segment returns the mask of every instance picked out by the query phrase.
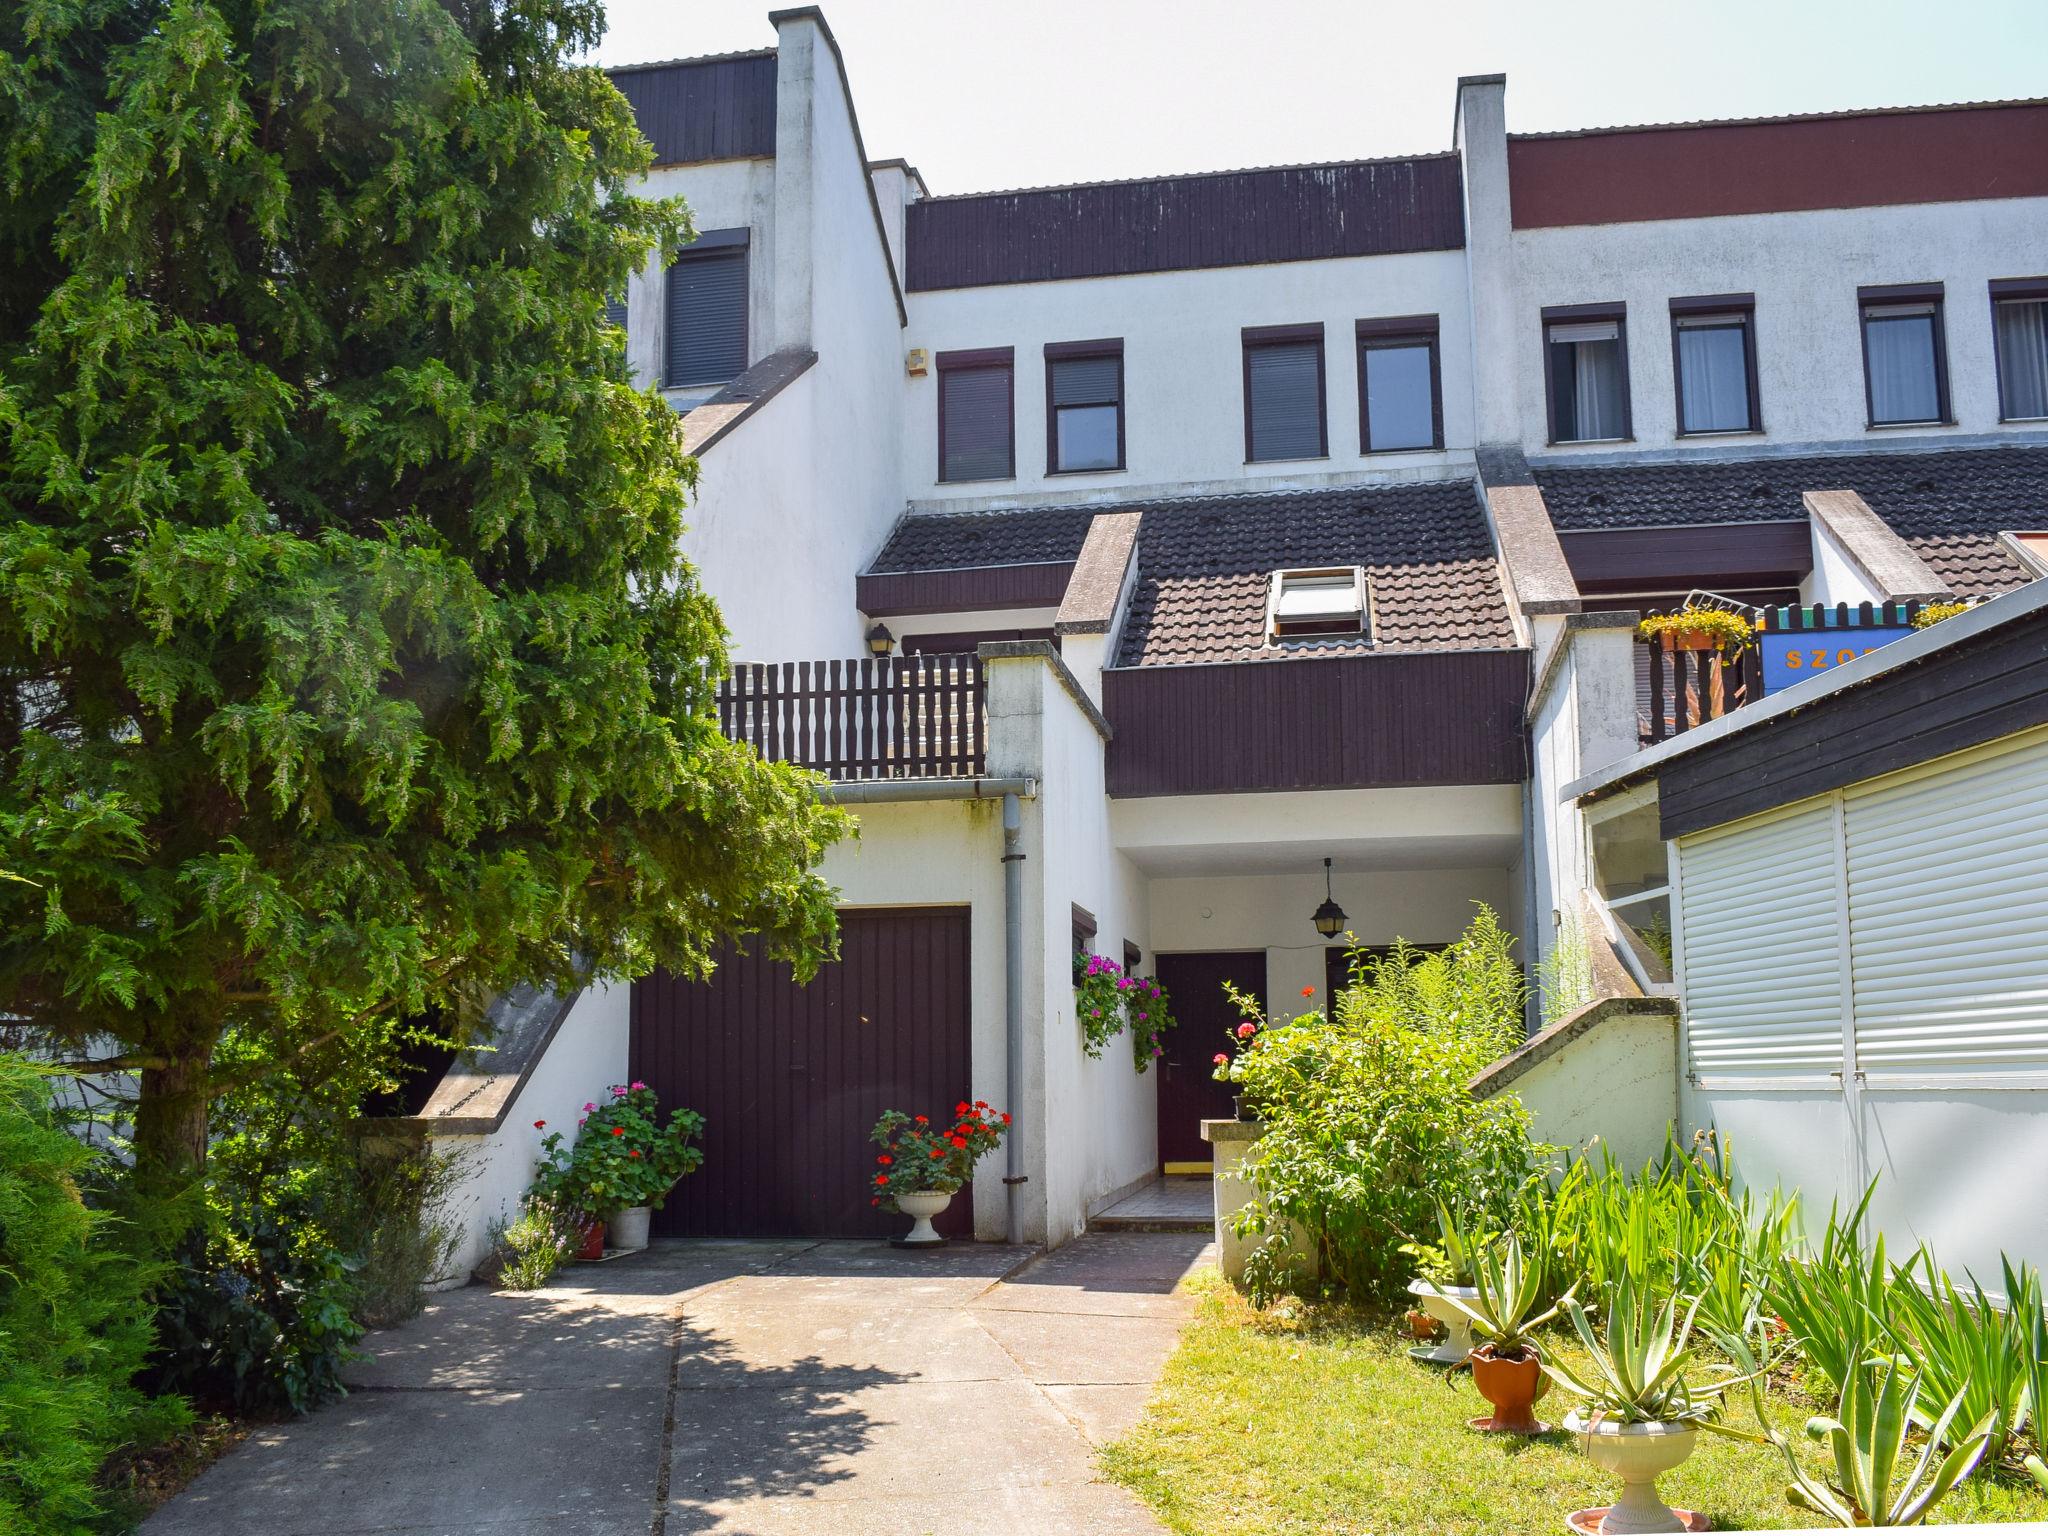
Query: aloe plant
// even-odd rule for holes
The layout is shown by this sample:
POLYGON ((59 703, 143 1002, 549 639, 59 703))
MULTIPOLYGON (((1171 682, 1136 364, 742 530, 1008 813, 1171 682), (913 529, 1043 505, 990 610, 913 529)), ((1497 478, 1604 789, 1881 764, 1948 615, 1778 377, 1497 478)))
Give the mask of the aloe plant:
POLYGON ((1481 1243, 1471 1229, 1460 1222, 1445 1202, 1440 1199, 1436 1202, 1440 1240, 1435 1244, 1417 1241, 1401 1244, 1399 1251, 1415 1259, 1424 1276, 1441 1287, 1470 1288, 1473 1284, 1475 1263, 1481 1243))
POLYGON ((1531 1343, 1530 1335, 1573 1300, 1574 1286, 1548 1308, 1537 1312, 1546 1295, 1547 1271, 1541 1252, 1526 1256, 1520 1238, 1511 1234, 1499 1244, 1481 1249, 1473 1260, 1471 1285, 1476 1294, 1469 1299, 1447 1294, 1442 1299, 1466 1318, 1475 1334, 1494 1347, 1495 1353, 1519 1358, 1531 1343))
POLYGON ((1912 1462, 1895 1492, 1894 1481, 1910 1455, 1909 1432, 1916 1417, 1922 1379, 1901 1362, 1891 1359, 1875 1369, 1852 1372, 1837 1417, 1815 1416, 1804 1427, 1808 1437, 1830 1448, 1835 1476, 1826 1480, 1807 1470, 1780 1431, 1767 1431, 1786 1459, 1793 1481, 1786 1494, 1794 1505, 1819 1514, 1844 1528, 1918 1526, 1936 1503, 1974 1470, 1985 1457, 1996 1427, 1996 1415, 1980 1420, 1967 1434, 1953 1435, 1952 1427, 1964 1409, 1965 1393, 1958 1393, 1934 1419, 1917 1461, 1912 1462), (1951 1447, 1939 1463, 1934 1460, 1944 1445, 1951 1447))
POLYGON ((1625 1278, 1606 1288, 1604 1333, 1597 1333, 1586 1309, 1573 1297, 1562 1304, 1589 1357, 1590 1368, 1583 1373, 1561 1362, 1544 1361, 1543 1370, 1562 1387, 1585 1400, 1594 1418, 1624 1423, 1651 1422, 1700 1424, 1712 1417, 1724 1393, 1749 1377, 1724 1367, 1708 1367, 1709 1376, 1699 1377, 1696 1352, 1688 1346, 1698 1305, 1696 1298, 1679 1314, 1677 1298, 1667 1298, 1659 1308, 1644 1280, 1625 1278))
POLYGON ((2044 1491, 2048 1493, 2048 1463, 2044 1463, 2040 1456, 2030 1455, 2025 1459, 2024 1466, 2027 1473, 2044 1491))

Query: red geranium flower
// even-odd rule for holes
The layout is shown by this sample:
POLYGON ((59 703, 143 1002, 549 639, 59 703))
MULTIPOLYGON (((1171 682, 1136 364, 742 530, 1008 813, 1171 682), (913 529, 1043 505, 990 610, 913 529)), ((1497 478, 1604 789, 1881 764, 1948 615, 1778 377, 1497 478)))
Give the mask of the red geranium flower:
POLYGON ((545 1119, 534 1121, 534 1128, 539 1129, 544 1129, 546 1124, 545 1119))
POLYGON ((1312 985, 1303 987, 1301 994, 1304 997, 1312 997, 1316 990, 1312 985))
POLYGON ((962 1101, 957 1104, 954 1112, 957 1116, 966 1114, 971 1107, 966 1101, 962 1101))
POLYGON ((885 1166, 890 1166, 893 1162, 893 1157, 886 1153, 878 1156, 877 1159, 878 1164, 885 1166))
POLYGON ((934 1146, 929 1149, 929 1156, 934 1160, 943 1160, 945 1153, 939 1146, 934 1146))
POLYGON ((974 1108, 985 1110, 989 1107, 986 1101, 980 1101, 974 1101, 974 1108))
POLYGON ((1011 1122, 1011 1117, 1009 1113, 1006 1112, 1001 1115, 1001 1122, 1007 1127, 1011 1122))
POLYGON ((1250 1039, 1256 1032, 1256 1027, 1250 1020, 1240 1024, 1235 1032, 1239 1039, 1250 1039))
POLYGON ((886 1186, 889 1182, 889 1176, 886 1174, 879 1174, 874 1178, 877 1185, 886 1186))
POLYGON ((611 1129, 611 1134, 615 1137, 623 1136, 625 1133, 625 1127, 616 1126, 611 1129))
POLYGON ((629 1150, 629 1160, 638 1160, 642 1155, 638 1149, 629 1150))
POLYGON ((914 1117, 914 1123, 921 1125, 928 1124, 928 1117, 920 1114, 914 1117))

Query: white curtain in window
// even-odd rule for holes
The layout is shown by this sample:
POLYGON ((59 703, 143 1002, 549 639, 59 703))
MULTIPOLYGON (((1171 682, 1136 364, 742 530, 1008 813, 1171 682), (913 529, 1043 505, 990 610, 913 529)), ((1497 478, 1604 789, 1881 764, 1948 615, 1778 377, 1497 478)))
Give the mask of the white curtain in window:
POLYGON ((2034 300, 2002 301, 1997 307, 1998 352, 2004 413, 2008 419, 2048 417, 2048 301, 2034 300))
POLYGON ((1940 418, 1935 366, 1932 311, 1881 314, 1873 312, 1866 320, 1866 340, 1873 421, 1879 422, 1928 422, 1940 418))
POLYGON ((1618 340, 1579 342, 1575 348, 1575 404, 1579 435, 1583 439, 1619 438, 1624 435, 1621 404, 1620 347, 1618 340))
POLYGON ((1684 409, 1684 429, 1688 432, 1740 431, 1750 427, 1746 360, 1746 332, 1740 323, 1722 320, 1691 325, 1680 323, 1679 346, 1681 397, 1684 409))

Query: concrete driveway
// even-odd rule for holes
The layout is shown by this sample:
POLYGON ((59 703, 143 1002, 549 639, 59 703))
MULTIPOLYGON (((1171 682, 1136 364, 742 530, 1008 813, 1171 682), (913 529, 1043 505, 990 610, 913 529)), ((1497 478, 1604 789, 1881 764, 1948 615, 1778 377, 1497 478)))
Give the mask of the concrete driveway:
POLYGON ((1188 1303, 1174 1285, 1210 1252, 1199 1234, 1093 1233, 1049 1255, 980 1244, 920 1255, 871 1243, 705 1242, 666 1244, 633 1258, 573 1269, 546 1291, 522 1294, 471 1289, 445 1295, 410 1325, 370 1336, 349 1399, 295 1422, 256 1433, 145 1524, 145 1536, 342 1536, 346 1533, 434 1533, 438 1536, 678 1536, 682 1533, 919 1533, 975 1528, 1153 1534, 1163 1530, 1131 1495, 1096 1478, 1091 1448, 1133 1424, 1174 1343, 1188 1303))

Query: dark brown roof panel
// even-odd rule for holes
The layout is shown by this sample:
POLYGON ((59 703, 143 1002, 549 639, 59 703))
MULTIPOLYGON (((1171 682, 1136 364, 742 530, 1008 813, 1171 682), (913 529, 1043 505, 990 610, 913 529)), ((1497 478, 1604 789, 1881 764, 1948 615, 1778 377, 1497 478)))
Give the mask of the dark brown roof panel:
POLYGON ((1909 453, 1838 454, 1736 461, 1579 467, 1537 466, 1535 474, 1558 532, 1805 520, 1804 491, 1854 489, 1953 590, 1966 595, 1988 595, 2022 585, 2029 576, 1998 539, 2005 530, 2048 529, 2048 447, 2016 446, 1909 453))
POLYGON ((929 199, 908 208, 908 290, 915 291, 1460 248, 1464 240, 1459 162, 1446 155, 1299 167, 1284 167, 929 199))
POLYGON ((771 156, 775 153, 777 54, 772 50, 614 69, 609 77, 631 104, 642 131, 652 143, 657 165, 771 156))
POLYGON ((871 574, 1075 561, 1081 552, 1095 507, 1063 507, 955 514, 910 514, 901 520, 869 568, 871 574))

